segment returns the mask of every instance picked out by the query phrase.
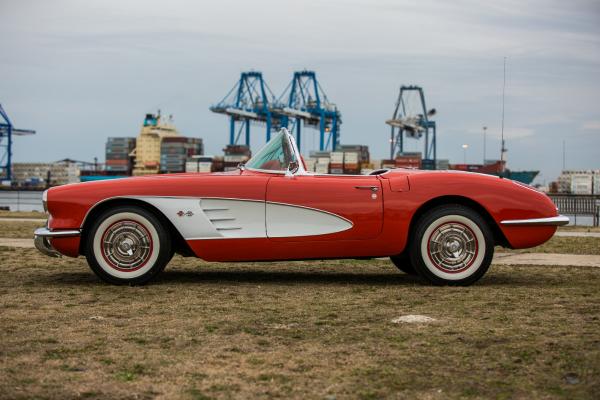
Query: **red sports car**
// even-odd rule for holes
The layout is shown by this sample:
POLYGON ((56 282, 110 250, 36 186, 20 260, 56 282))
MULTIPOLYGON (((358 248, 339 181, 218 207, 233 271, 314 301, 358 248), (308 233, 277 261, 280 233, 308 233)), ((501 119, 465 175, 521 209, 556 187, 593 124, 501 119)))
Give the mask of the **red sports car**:
POLYGON ((307 172, 293 137, 283 129, 245 164, 234 172, 157 175, 52 187, 44 193, 44 206, 49 214, 47 227, 35 230, 35 246, 46 255, 85 256, 92 270, 104 281, 115 284, 142 284, 148 282, 163 270, 176 252, 210 261, 228 262, 349 258, 389 257, 398 268, 410 274, 416 274, 432 284, 469 285, 480 279, 490 267, 495 245, 513 248, 525 248, 539 245, 551 238, 559 225, 568 224, 568 218, 557 214, 557 208, 545 194, 517 182, 492 176, 452 171, 378 170, 369 175, 332 175, 307 172))

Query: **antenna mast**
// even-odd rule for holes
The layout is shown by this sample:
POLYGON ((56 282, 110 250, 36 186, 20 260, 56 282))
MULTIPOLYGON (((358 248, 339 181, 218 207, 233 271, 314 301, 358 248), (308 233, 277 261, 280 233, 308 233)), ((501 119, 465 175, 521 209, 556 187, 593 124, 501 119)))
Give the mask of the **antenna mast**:
POLYGON ((506 55, 503 61, 503 78, 502 101, 502 108, 501 131, 501 164, 502 172, 504 172, 505 166, 504 154, 506 150, 505 146, 504 133, 505 108, 505 98, 506 76, 506 55))

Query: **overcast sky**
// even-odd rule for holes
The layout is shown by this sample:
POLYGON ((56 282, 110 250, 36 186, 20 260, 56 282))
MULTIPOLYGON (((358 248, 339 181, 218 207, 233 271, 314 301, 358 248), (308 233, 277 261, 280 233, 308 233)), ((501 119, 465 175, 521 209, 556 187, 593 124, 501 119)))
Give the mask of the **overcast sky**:
MULTIPOLYGON (((225 116, 211 113, 208 108, 222 99, 245 70, 262 71, 269 86, 278 96, 290 81, 294 70, 314 69, 330 100, 342 111, 341 143, 369 145, 373 159, 387 157, 390 131, 384 121, 391 117, 400 84, 418 84, 424 88, 428 106, 437 108, 438 157, 463 162, 462 144, 469 144, 466 162, 482 162, 483 155, 482 125, 488 126, 488 158, 499 158, 502 93, 502 59, 507 56, 507 82, 505 131, 510 169, 541 169, 540 182, 554 180, 562 168, 562 142, 566 141, 566 167, 572 169, 600 168, 600 1, 470 1, 330 0, 108 1, 61 1, 0 0, 0 101, 17 127, 37 130, 36 137, 17 137, 14 149, 14 161, 51 161, 67 157, 83 160, 104 159, 104 146, 107 136, 137 136, 145 113, 161 108, 164 114, 173 114, 180 133, 205 139, 207 154, 219 154, 228 140, 228 122, 225 116)), ((265 142, 264 128, 257 126, 252 131, 253 149, 265 142)), ((316 141, 316 132, 306 128, 303 151, 308 152, 316 141)), ((423 143, 410 142, 407 150, 420 150, 423 143)))

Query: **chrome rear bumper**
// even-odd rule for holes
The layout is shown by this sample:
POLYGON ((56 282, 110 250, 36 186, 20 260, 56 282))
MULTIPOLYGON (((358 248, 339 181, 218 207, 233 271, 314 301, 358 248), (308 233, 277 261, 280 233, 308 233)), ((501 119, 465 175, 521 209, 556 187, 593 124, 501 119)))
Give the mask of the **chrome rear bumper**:
POLYGON ((58 251, 53 248, 49 241, 50 238, 57 237, 75 237, 81 235, 81 230, 75 230, 53 231, 46 228, 37 228, 34 233, 34 244, 37 249, 43 254, 50 257, 60 257, 61 255, 58 251))
POLYGON ((557 215, 559 216, 544 218, 525 219, 513 220, 507 220, 501 221, 501 225, 514 226, 560 226, 567 225, 570 221, 568 217, 561 215, 557 215))

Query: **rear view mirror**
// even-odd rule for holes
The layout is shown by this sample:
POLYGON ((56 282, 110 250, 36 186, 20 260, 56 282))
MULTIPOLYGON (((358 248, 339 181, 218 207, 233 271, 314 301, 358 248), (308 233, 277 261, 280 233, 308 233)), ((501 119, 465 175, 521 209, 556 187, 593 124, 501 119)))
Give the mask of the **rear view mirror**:
POLYGON ((286 176, 290 176, 290 177, 297 173, 297 172, 299 169, 299 165, 297 161, 291 161, 288 165, 288 167, 286 171, 286 176))

